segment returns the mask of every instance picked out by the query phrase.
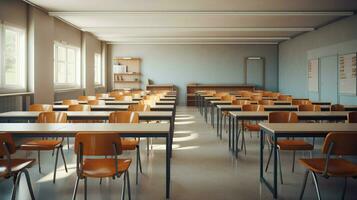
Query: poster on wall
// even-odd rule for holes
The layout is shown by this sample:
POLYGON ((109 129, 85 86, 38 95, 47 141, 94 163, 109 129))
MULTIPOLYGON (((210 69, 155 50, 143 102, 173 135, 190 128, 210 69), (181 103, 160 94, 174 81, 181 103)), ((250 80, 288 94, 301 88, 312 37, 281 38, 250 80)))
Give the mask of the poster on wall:
POLYGON ((318 84, 319 64, 319 60, 317 59, 310 59, 308 63, 308 88, 310 92, 318 92, 319 84, 318 84))
POLYGON ((354 95, 356 95, 356 53, 352 53, 354 54, 348 54, 339 56, 339 92, 343 94, 354 95))

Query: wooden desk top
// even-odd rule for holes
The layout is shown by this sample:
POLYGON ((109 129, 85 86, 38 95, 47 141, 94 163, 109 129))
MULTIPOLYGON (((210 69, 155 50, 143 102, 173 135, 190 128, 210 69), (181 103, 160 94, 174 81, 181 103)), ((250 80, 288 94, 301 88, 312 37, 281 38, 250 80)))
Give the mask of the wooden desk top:
POLYGON ((283 134, 302 133, 309 134, 318 133, 325 134, 331 132, 356 132, 357 130, 357 123, 259 123, 259 126, 264 130, 274 134, 283 134))
MULTIPOLYGON (((105 101, 105 104, 108 105, 125 105, 136 104, 140 102, 138 101, 120 101, 112 100, 109 100, 105 101)), ((63 101, 55 101, 54 104, 57 105, 62 105, 63 101)), ((80 105, 81 104, 86 104, 89 102, 85 101, 78 101, 80 105)))
POLYGON ((160 105, 173 105, 177 102, 173 101, 156 101, 155 104, 160 105))
MULTIPOLYGON (((295 113, 299 116, 297 117, 304 116, 346 116, 346 118, 349 112, 347 111, 340 111, 322 112, 303 111, 296 111, 295 113)), ((269 111, 257 112, 251 112, 247 111, 241 112, 234 111, 230 112, 230 114, 235 117, 246 117, 253 116, 251 117, 258 116, 256 117, 264 116, 268 117, 269 113, 270 113, 269 111)))
MULTIPOLYGON (((99 109, 101 111, 106 110, 110 111, 123 110, 128 110, 129 105, 91 105, 91 107, 92 111, 96 111, 96 113, 99 109)), ((67 105, 53 105, 53 110, 57 111, 61 110, 62 111, 67 110, 69 106, 67 105)))
POLYGON ((126 136, 139 137, 137 136, 150 137, 167 136, 169 132, 170 128, 169 124, 162 124, 158 123, 152 124, 143 123, 135 124, 125 124, 93 123, 60 123, 56 124, 36 123, 3 123, 0 127, 0 132, 10 132, 16 136, 31 137, 54 136, 54 137, 67 136, 74 137, 77 132, 120 132, 126 136))

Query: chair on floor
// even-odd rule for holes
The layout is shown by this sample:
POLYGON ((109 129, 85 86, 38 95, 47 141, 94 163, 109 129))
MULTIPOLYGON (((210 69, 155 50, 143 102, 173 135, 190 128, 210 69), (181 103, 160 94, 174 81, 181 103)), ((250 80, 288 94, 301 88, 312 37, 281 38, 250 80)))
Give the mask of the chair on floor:
MULTIPOLYGON (((68 172, 64 155, 62 141, 63 143, 63 137, 61 140, 51 139, 49 140, 45 139, 31 140, 24 143, 20 145, 20 149, 22 150, 31 151, 37 151, 38 153, 38 163, 39 171, 41 174, 40 153, 42 151, 52 151, 56 150, 56 155, 55 162, 53 179, 53 183, 55 183, 56 179, 57 166, 59 150, 61 154, 66 172, 68 172)), ((38 123, 66 123, 67 121, 67 117, 66 113, 62 112, 41 112, 37 120, 38 123)))
POLYGON ((301 111, 307 111, 316 112, 320 112, 321 110, 321 109, 320 105, 304 104, 306 105, 298 105, 298 110, 301 111))
POLYGON ((312 102, 309 100, 292 100, 292 105, 312 105, 312 102))
MULTIPOLYGON (((310 154, 313 149, 313 145, 308 143, 302 139, 296 139, 292 138, 294 139, 281 139, 277 140, 277 153, 278 157, 279 165, 280 176, 281 184, 283 184, 282 172, 281 167, 281 160, 280 151, 293 151, 293 157, 292 172, 294 172, 295 164, 295 157, 296 151, 310 151, 310 154)), ((271 123, 298 123, 298 118, 296 113, 292 112, 271 112, 270 114, 269 112, 268 122, 271 123)), ((271 145, 270 152, 267 164, 265 170, 266 172, 268 169, 269 165, 273 151, 274 145, 274 143, 271 137, 268 137, 268 141, 271 145)))
POLYGON ((76 199, 79 181, 80 179, 84 179, 84 199, 87 199, 87 179, 90 178, 119 178, 124 175, 123 181, 122 194, 121 199, 124 199, 126 188, 128 191, 128 196, 131 200, 130 182, 129 177, 129 168, 131 163, 131 159, 119 159, 118 156, 122 154, 122 146, 121 139, 119 133, 97 132, 80 132, 76 134, 75 141, 75 152, 77 156, 76 167, 77 177, 73 194, 72 200, 76 199), (108 155, 111 158, 107 158, 108 155))
MULTIPOLYGON (((243 120, 243 126, 242 139, 242 143, 241 150, 243 146, 246 155, 246 150, 245 135, 244 131, 246 130, 250 132, 250 136, 251 134, 251 132, 258 132, 259 134, 260 128, 257 122, 256 123, 248 122, 244 122, 243 120)), ((262 105, 252 104, 248 104, 246 105, 242 105, 242 111, 245 112, 249 111, 252 112, 263 112, 264 110, 264 106, 262 105)))
POLYGON ((65 105, 78 105, 79 104, 78 100, 72 99, 66 99, 62 101, 62 104, 65 105))
MULTIPOLYGON (((136 184, 138 184, 138 172, 140 168, 140 173, 142 173, 142 169, 140 153, 140 140, 138 139, 133 138, 133 139, 124 138, 120 140, 122 145, 122 150, 126 151, 126 150, 130 151, 136 149, 136 154, 137 152, 136 159, 136 184)), ((109 117, 109 123, 139 123, 139 116, 137 112, 123 111, 119 111, 115 112, 112 112, 109 117)))
POLYGON ((96 96, 79 96, 78 99, 79 101, 83 101, 96 100, 96 96))
POLYGON ((350 177, 357 178, 357 165, 349 160, 343 158, 342 156, 357 156, 357 132, 331 132, 326 136, 323 146, 322 153, 326 155, 322 158, 300 159, 300 163, 306 168, 305 176, 300 196, 302 200, 304 193, 308 176, 310 172, 313 178, 313 183, 314 183, 318 199, 320 200, 321 196, 317 178, 317 175, 320 175, 325 178, 336 177, 340 177, 344 178, 343 191, 341 199, 344 199, 346 191, 347 182, 347 178, 350 177))
POLYGON ((34 194, 32 188, 29 174, 26 168, 30 168, 35 160, 31 159, 13 158, 10 156, 16 153, 16 146, 11 134, 7 133, 0 133, 0 178, 5 178, 7 179, 13 177, 13 188, 11 198, 12 200, 16 200, 16 193, 20 183, 21 175, 25 173, 25 176, 31 199, 35 200, 34 194))
POLYGON ((279 95, 278 98, 279 101, 292 101, 292 97, 288 95, 279 95))
POLYGON ((29 111, 44 112, 49 112, 53 111, 53 107, 52 105, 44 104, 33 104, 29 106, 29 111))
POLYGON ((105 101, 103 100, 89 100, 88 103, 88 105, 106 105, 105 101))
POLYGON ((260 100, 259 99, 258 104, 263 105, 274 105, 274 101, 272 100, 260 100))
MULTIPOLYGON (((85 105, 80 104, 76 105, 69 105, 68 107, 68 111, 75 112, 82 112, 86 111, 87 112, 91 111, 91 106, 89 105, 85 105)), ((69 122, 74 123, 90 123, 103 122, 100 120, 72 120, 69 122)))
POLYGON ((335 105, 331 105, 330 110, 333 111, 345 111, 344 105, 338 104, 333 104, 335 105))
POLYGON ((97 93, 96 96, 97 99, 106 98, 110 97, 109 96, 109 94, 107 93, 97 93))

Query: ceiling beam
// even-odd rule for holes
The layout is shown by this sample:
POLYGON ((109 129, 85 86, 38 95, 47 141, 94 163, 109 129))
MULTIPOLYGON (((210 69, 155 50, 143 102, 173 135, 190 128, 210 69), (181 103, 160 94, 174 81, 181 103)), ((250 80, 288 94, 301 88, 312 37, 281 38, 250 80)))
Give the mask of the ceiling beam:
POLYGON ((175 44, 182 45, 203 44, 208 45, 217 45, 221 44, 228 45, 238 45, 236 44, 245 45, 276 45, 279 43, 277 42, 206 42, 200 41, 202 42, 120 42, 110 41, 106 43, 109 44, 121 44, 140 45, 154 45, 152 44, 159 45, 177 45, 175 44))
POLYGON ((229 32, 233 31, 240 32, 304 32, 316 30, 314 28, 310 27, 298 27, 294 28, 284 27, 165 27, 161 26, 157 27, 153 26, 115 26, 113 27, 82 27, 81 30, 84 31, 90 32, 105 31, 111 31, 116 30, 114 31, 119 31, 123 29, 139 29, 156 30, 154 31, 160 30, 181 31, 210 31, 229 32))
POLYGON ((289 37, 123 37, 114 36, 110 37, 99 37, 99 39, 103 40, 116 41, 120 41, 124 42, 129 41, 129 42, 134 41, 134 42, 139 41, 150 41, 148 42, 155 41, 201 41, 236 41, 234 40, 243 41, 248 40, 257 41, 275 41, 288 40, 291 38, 289 37))
POLYGON ((278 11, 265 11, 267 12, 261 11, 70 11, 66 12, 62 11, 57 11, 55 12, 49 12, 49 16, 94 16, 103 15, 107 16, 120 15, 221 15, 244 16, 350 16, 354 14, 354 12, 346 11, 331 11, 327 12, 319 11, 297 11, 299 12, 293 11, 286 12, 278 11))

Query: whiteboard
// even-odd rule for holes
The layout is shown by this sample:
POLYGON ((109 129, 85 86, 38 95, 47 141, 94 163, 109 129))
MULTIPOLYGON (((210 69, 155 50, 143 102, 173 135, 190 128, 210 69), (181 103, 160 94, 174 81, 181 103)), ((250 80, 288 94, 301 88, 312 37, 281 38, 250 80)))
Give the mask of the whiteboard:
POLYGON ((317 59, 310 59, 308 63, 308 90, 312 92, 318 92, 319 90, 319 82, 318 78, 319 70, 319 60, 317 59))
POLYGON ((356 94, 356 53, 352 53, 354 54, 348 54, 339 56, 339 92, 343 94, 357 95, 356 94))

